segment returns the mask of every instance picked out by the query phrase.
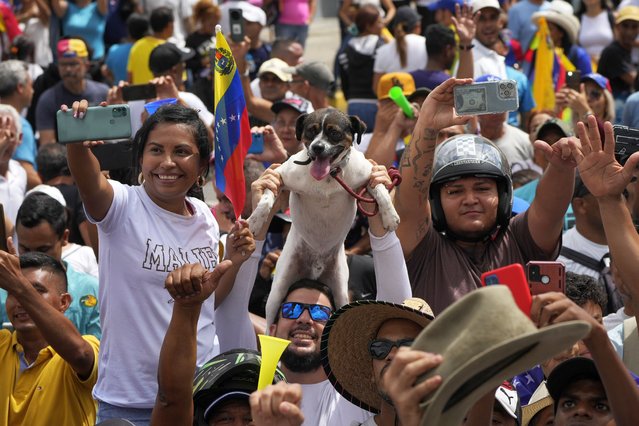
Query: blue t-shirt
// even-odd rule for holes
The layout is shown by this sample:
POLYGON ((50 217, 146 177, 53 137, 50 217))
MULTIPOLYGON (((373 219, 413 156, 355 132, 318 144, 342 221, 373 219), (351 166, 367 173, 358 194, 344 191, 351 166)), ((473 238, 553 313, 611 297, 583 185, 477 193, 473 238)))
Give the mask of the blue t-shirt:
POLYGON ((68 36, 78 35, 84 38, 93 49, 93 60, 102 59, 105 53, 105 47, 103 39, 106 22, 106 16, 101 15, 96 3, 91 3, 81 9, 72 2, 68 2, 68 8, 66 13, 62 20, 63 31, 63 35, 68 36))
POLYGON ((519 113, 525 113, 530 111, 536 106, 532 94, 531 87, 527 78, 523 73, 510 66, 506 66, 506 74, 507 78, 516 81, 519 100, 519 109, 516 111, 510 111, 508 118, 508 124, 518 127, 520 126, 520 118, 519 113))
MULTIPOLYGON (((535 179, 524 185, 514 190, 514 196, 518 197, 528 202, 528 203, 532 203, 535 197, 539 180, 540 179, 535 179)), ((575 225, 575 219, 573 211, 572 204, 569 204, 568 208, 564 217, 564 225, 563 230, 565 231, 571 228, 575 225)))
POLYGON ((114 84, 118 84, 121 81, 127 81, 127 65, 130 51, 134 43, 123 43, 121 44, 116 44, 110 47, 105 62, 108 69, 113 73, 114 79, 114 84))
POLYGON ((30 123, 23 117, 21 117, 22 131, 22 141, 15 151, 12 158, 18 161, 23 161, 31 163, 36 171, 37 169, 36 164, 37 148, 34 132, 30 123))
MULTIPOLYGON (((98 293, 98 280, 93 276, 75 271, 68 263, 64 262, 67 270, 68 292, 72 298, 71 304, 65 313, 65 315, 76 327, 82 335, 92 335, 101 340, 101 330, 99 318, 98 293)), ((0 289, 0 322, 9 322, 5 307, 7 293, 4 289, 0 289)))

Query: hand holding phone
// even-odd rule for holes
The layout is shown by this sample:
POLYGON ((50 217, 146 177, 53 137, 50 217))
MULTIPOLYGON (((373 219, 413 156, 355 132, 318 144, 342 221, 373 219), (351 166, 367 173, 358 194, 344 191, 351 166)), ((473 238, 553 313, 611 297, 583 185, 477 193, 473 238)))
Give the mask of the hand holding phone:
POLYGON ((140 84, 138 85, 129 85, 123 86, 121 90, 124 101, 141 100, 155 99, 157 96, 156 86, 153 84, 140 84))
POLYGON ((253 154, 259 154, 263 153, 264 149, 264 135, 261 133, 252 133, 252 142, 250 147, 248 153, 253 154))
POLYGON ((566 74, 566 86, 578 92, 580 92, 581 79, 581 73, 578 69, 574 71, 567 71, 566 74))
POLYGON ((519 107, 519 102, 517 88, 517 83, 513 80, 500 80, 469 84, 470 85, 459 85, 454 87, 454 105, 456 113, 460 116, 490 114, 512 111, 516 111, 519 107))
POLYGON ((239 43, 243 41, 245 36, 244 29, 243 14, 242 9, 236 8, 230 8, 229 11, 229 18, 231 38, 233 42, 239 43))
POLYGON ((527 276, 531 294, 536 295, 548 292, 558 292, 565 293, 565 266, 562 262, 552 261, 531 261, 526 264, 527 272, 527 276))
POLYGON ((59 143, 76 143, 88 140, 94 141, 105 140, 126 139, 130 138, 132 134, 129 106, 125 104, 115 105, 91 107, 87 108, 86 114, 83 119, 73 117, 73 111, 69 109, 65 111, 59 110, 56 115, 57 125, 57 139, 59 143))
POLYGON ((532 298, 523 268, 521 264, 512 264, 507 266, 486 272, 481 275, 481 281, 484 286, 501 284, 506 286, 510 289, 514 299, 521 311, 530 317, 530 311, 532 302, 532 298))

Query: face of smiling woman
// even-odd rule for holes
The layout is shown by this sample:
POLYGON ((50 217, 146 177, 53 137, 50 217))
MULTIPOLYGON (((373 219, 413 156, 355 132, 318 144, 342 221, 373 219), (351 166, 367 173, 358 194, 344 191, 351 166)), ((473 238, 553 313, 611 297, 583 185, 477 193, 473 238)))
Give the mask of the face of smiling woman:
POLYGON ((159 206, 164 209, 179 214, 186 214, 185 196, 189 190, 196 182, 203 169, 200 154, 192 133, 184 125, 172 123, 160 123, 150 132, 143 151, 141 165, 145 189, 150 198, 159 206))

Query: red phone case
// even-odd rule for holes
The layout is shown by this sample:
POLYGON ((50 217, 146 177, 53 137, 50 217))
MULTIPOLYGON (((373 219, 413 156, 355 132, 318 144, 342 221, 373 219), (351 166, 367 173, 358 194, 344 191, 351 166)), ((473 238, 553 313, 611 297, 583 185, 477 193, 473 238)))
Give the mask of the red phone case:
POLYGON ((484 286, 500 284, 505 285, 510 289, 519 308, 529 317, 532 302, 532 298, 524 270, 521 264, 512 264, 507 266, 486 272, 481 275, 481 281, 484 286))
POLYGON ((565 265, 557 261, 531 261, 526 264, 527 272, 527 277, 531 294, 536 295, 553 291, 565 293, 565 265))

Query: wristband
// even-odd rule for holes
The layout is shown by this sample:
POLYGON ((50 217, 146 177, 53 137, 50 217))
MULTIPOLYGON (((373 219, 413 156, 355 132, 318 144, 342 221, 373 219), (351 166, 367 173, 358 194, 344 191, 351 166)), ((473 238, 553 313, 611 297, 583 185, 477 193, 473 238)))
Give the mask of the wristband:
POLYGON ((466 45, 459 45, 459 49, 462 50, 469 51, 474 48, 474 44, 470 43, 472 44, 466 45))

